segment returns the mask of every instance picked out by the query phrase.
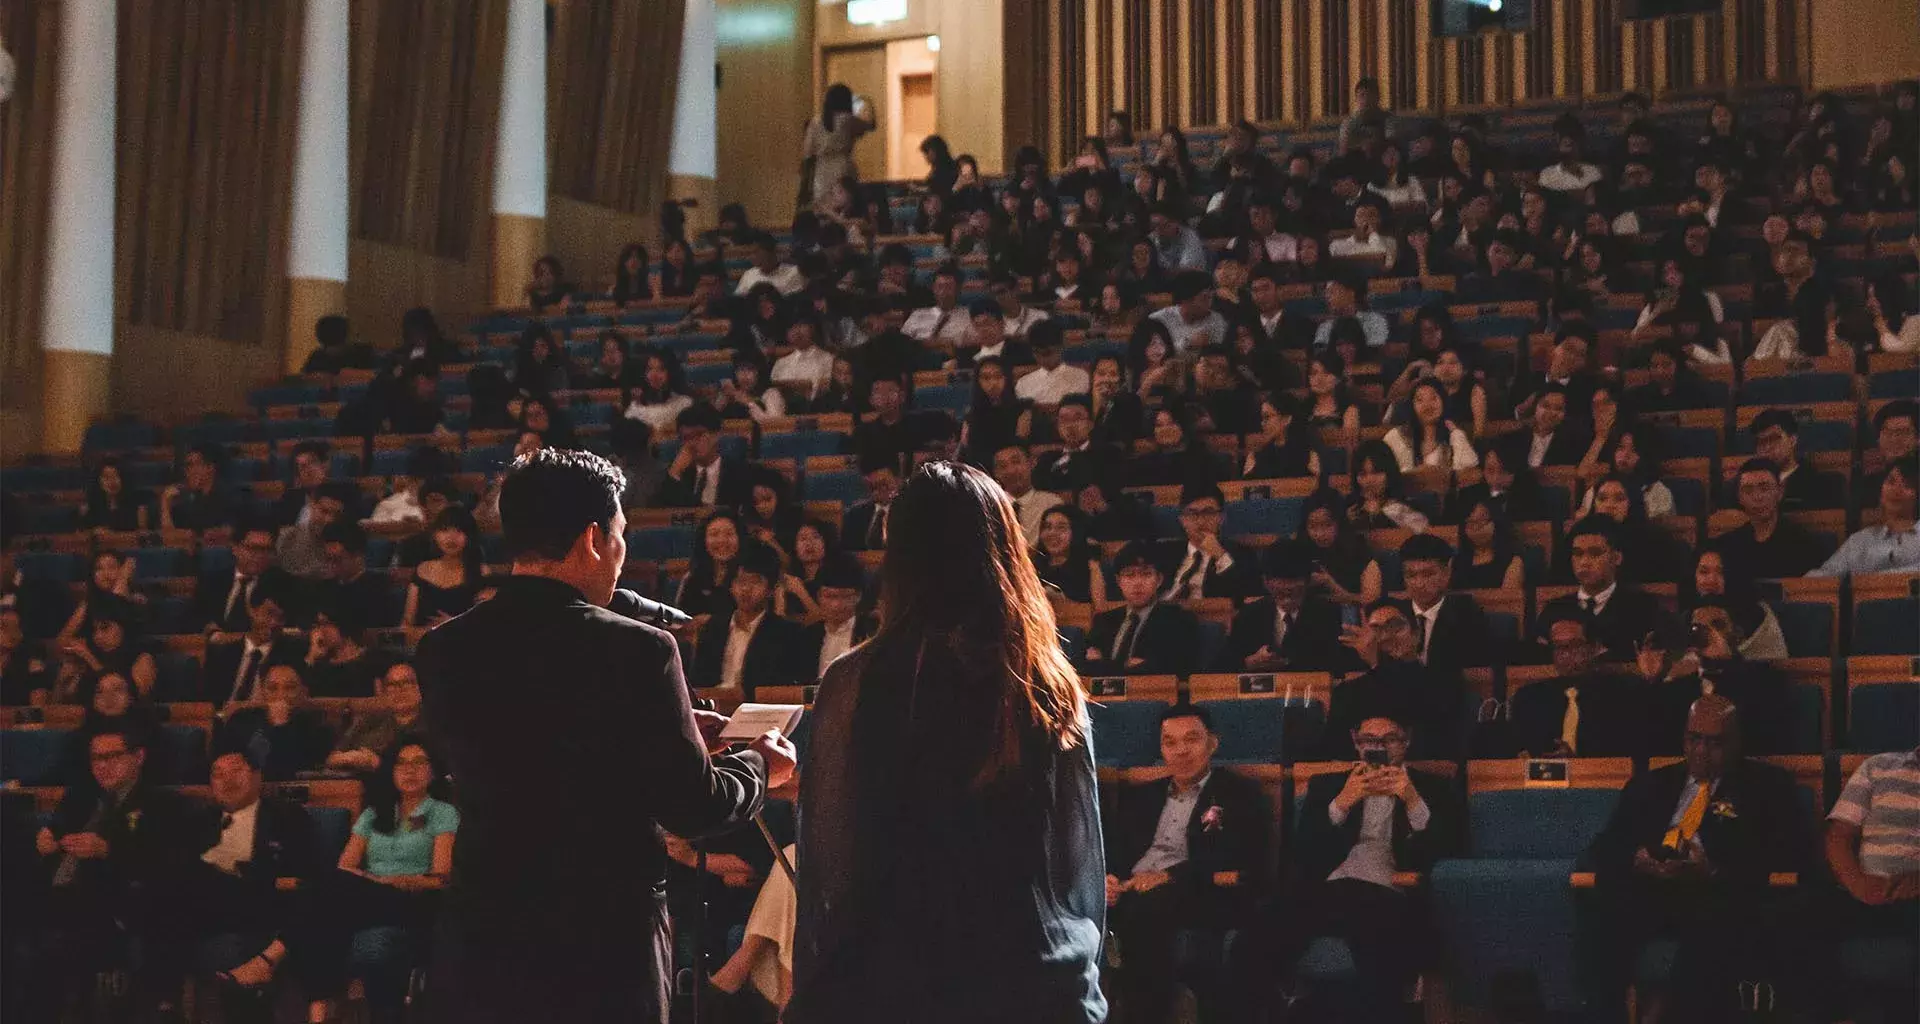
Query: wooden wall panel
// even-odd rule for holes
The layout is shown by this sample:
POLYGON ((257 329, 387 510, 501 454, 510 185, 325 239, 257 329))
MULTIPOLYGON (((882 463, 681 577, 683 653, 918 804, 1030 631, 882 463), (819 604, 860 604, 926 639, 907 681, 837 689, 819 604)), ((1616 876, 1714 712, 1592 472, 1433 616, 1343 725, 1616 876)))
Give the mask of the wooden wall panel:
POLYGON ((631 4, 617 0, 569 0, 554 7, 548 59, 549 77, 547 118, 551 193, 627 213, 650 214, 667 195, 667 172, 679 71, 684 3, 631 4))
MULTIPOLYGON (((5 0, 0 6, 0 30, 15 61, 16 77, 12 98, 0 104, 0 373, 10 385, 36 362, 45 256, 55 111, 59 6, 30 0, 5 0)), ((8 405, 23 405, 21 393, 10 388, 8 405)))
POLYGON ((116 258, 118 315, 126 323, 256 344, 280 340, 294 127, 297 117, 301 6, 233 0, 192 0, 164 5, 122 0, 119 11, 116 258))

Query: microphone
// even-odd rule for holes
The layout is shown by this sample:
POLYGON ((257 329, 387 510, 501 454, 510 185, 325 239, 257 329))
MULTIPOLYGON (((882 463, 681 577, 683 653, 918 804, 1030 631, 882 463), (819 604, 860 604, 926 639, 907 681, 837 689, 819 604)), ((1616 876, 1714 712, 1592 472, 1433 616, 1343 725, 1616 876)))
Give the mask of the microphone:
POLYGON ((665 629, 692 623, 692 616, 671 605, 645 598, 630 590, 617 588, 608 606, 609 610, 629 618, 665 629))

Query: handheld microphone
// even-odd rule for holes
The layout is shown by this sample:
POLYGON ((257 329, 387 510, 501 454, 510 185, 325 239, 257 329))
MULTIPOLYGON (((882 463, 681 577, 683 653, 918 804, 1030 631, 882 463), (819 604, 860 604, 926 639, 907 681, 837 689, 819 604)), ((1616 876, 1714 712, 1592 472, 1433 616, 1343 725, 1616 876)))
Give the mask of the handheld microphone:
POLYGON ((635 620, 665 629, 692 623, 692 616, 671 605, 645 598, 630 590, 617 589, 608 605, 609 610, 635 620))

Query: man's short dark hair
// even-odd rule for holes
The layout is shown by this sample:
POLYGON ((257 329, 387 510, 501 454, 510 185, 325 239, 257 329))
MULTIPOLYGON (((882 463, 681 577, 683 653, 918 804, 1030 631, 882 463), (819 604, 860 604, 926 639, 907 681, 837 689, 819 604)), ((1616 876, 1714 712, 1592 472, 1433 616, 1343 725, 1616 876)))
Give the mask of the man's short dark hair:
POLYGON ((339 629, 342 635, 357 642, 366 629, 369 610, 358 607, 353 601, 338 597, 331 597, 318 603, 310 612, 309 623, 317 623, 319 616, 323 615, 339 629))
POLYGON ((1430 534, 1414 534, 1402 543, 1399 553, 1402 564, 1414 561, 1436 561, 1444 563, 1451 563, 1455 553, 1443 538, 1430 534))
POLYGON ((1160 724, 1164 726, 1166 722, 1184 718, 1193 718, 1199 720, 1208 733, 1214 732, 1212 717, 1206 708, 1184 700, 1168 706, 1160 715, 1160 724))
POLYGON ((1789 437, 1797 436, 1799 424, 1796 416, 1790 411, 1783 409, 1767 409, 1755 416, 1749 427, 1750 433, 1755 437, 1771 428, 1778 427, 1789 437))
POLYGON ((369 541, 366 532, 358 523, 347 520, 341 520, 330 525, 323 530, 321 537, 322 544, 339 543, 348 551, 358 553, 365 553, 369 541))
POLYGON ((355 505, 360 493, 358 487, 353 483, 345 481, 330 481, 321 485, 315 489, 314 497, 336 500, 349 509, 355 505))
POLYGON ((1171 284, 1170 293, 1175 303, 1184 302, 1211 291, 1213 287, 1212 277, 1204 271, 1194 270, 1185 270, 1176 274, 1171 284))
POLYGON ((1597 536, 1605 539, 1611 548, 1618 551, 1619 545, 1617 524, 1613 519, 1598 513, 1590 513, 1575 524, 1567 535, 1567 542, 1570 551, 1574 541, 1581 537, 1590 536, 1597 536))
POLYGON ((1779 465, 1772 460, 1762 457, 1755 457, 1747 460, 1741 465, 1738 471, 1738 476, 1743 476, 1749 473, 1764 473, 1778 481, 1781 477, 1781 471, 1779 465))
POLYGON ((1062 347, 1064 343, 1063 329, 1055 319, 1050 318, 1035 323, 1028 331, 1026 338, 1028 346, 1032 349, 1049 349, 1062 347))
POLYGON ((330 455, 330 447, 326 442, 318 441, 304 441, 295 445, 292 451, 292 457, 296 458, 301 455, 310 455, 320 459, 324 464, 330 455))
POLYGON ((779 556, 770 547, 753 541, 743 547, 737 560, 736 573, 749 573, 760 576, 770 583, 778 581, 782 574, 779 556))
POLYGON ((1382 610, 1390 610, 1399 613, 1410 623, 1414 620, 1414 616, 1410 602, 1390 597, 1384 597, 1370 604, 1366 609, 1366 617, 1370 618, 1375 613, 1382 610))
POLYGON ((1225 502, 1224 494, 1217 485, 1204 481, 1190 482, 1183 486, 1180 496, 1180 505, 1183 507, 1202 500, 1212 500, 1224 506, 1225 502))
POLYGON ((1541 637, 1549 637, 1553 625, 1562 622, 1574 622, 1582 627, 1584 640, 1591 641, 1597 637, 1597 623, 1593 614, 1569 602, 1544 611, 1538 624, 1538 632, 1541 637))
POLYGON ((934 270, 932 275, 935 280, 941 277, 949 277, 959 281, 964 277, 957 263, 949 261, 941 264, 934 270))
POLYGON ((314 330, 317 343, 325 349, 348 343, 350 332, 350 323, 347 317, 339 314, 330 314, 317 319, 314 330))
POLYGON ((1272 545, 1262 552, 1260 562, 1262 578, 1280 580, 1310 580, 1315 567, 1311 556, 1296 544, 1281 542, 1272 545))
POLYGON ((627 485, 624 473, 611 462, 590 452, 548 448, 519 457, 507 471, 499 499, 505 553, 509 560, 541 559, 557 561, 566 558, 578 538, 591 524, 610 531, 614 516, 621 510, 621 500, 627 485))
POLYGON ((705 403, 697 403, 681 411, 676 418, 676 429, 700 428, 716 431, 723 430, 724 422, 718 410, 705 403))
POLYGON ((148 748, 145 730, 116 723, 104 722, 97 729, 93 730, 88 742, 104 737, 119 737, 127 751, 144 750, 148 748))
POLYGON ((1093 406, 1091 396, 1085 393, 1073 393, 1063 397, 1056 409, 1063 409, 1070 406, 1077 407, 1085 410, 1091 415, 1093 406))

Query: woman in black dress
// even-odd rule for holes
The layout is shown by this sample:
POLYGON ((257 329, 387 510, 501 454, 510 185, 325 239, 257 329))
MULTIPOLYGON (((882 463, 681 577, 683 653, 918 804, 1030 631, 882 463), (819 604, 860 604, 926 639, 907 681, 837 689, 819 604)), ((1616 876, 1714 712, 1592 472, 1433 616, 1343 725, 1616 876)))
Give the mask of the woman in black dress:
POLYGON ((1295 401, 1285 392, 1272 392, 1263 397, 1260 410, 1262 434, 1248 438, 1248 452, 1242 464, 1242 478, 1261 480, 1320 476, 1321 463, 1310 433, 1295 401))
POLYGON ((1367 546, 1365 537, 1351 526, 1346 514, 1347 500, 1332 489, 1323 489, 1308 499, 1295 541, 1315 563, 1314 580, 1336 604, 1364 610, 1383 594, 1382 570, 1367 546))
POLYGON ((745 531, 737 514, 730 510, 722 509, 714 511, 699 527, 690 568, 677 589, 673 604, 703 623, 702 616, 730 614, 734 607, 730 590, 737 561, 745 536, 745 531))
POLYGON ((883 587, 886 616, 876 637, 834 664, 822 681, 813 715, 814 742, 847 755, 820 760, 802 778, 799 854, 793 995, 783 1019, 793 1024, 883 1021, 1096 1024, 1107 1016, 1097 962, 1105 929, 1105 872, 1089 726, 1078 678, 1058 646, 1054 614, 1020 537, 1012 503, 986 474, 962 465, 935 461, 916 471, 893 504, 883 587))
POLYGON ((418 565, 406 595, 403 622, 411 641, 439 622, 462 614, 475 604, 484 585, 484 568, 476 540, 477 528, 471 513, 455 505, 441 513, 428 528, 439 556, 418 565))
POLYGON ((1518 552, 1512 529, 1497 503, 1483 497, 1468 504, 1461 522, 1460 541, 1453 565, 1452 584, 1455 589, 1495 589, 1518 593, 1525 584, 1525 564, 1518 552))
POLYGON ((145 497, 126 486, 119 460, 108 458, 101 461, 96 468, 94 479, 87 491, 81 523, 85 528, 119 532, 127 532, 147 529, 148 513, 145 497))
POLYGON ((1100 562, 1100 553, 1086 534, 1083 518, 1077 509, 1063 504, 1049 510, 1042 517, 1038 541, 1032 552, 1033 561, 1042 582, 1062 595, 1066 601, 1103 606, 1106 596, 1106 585, 1100 562))

